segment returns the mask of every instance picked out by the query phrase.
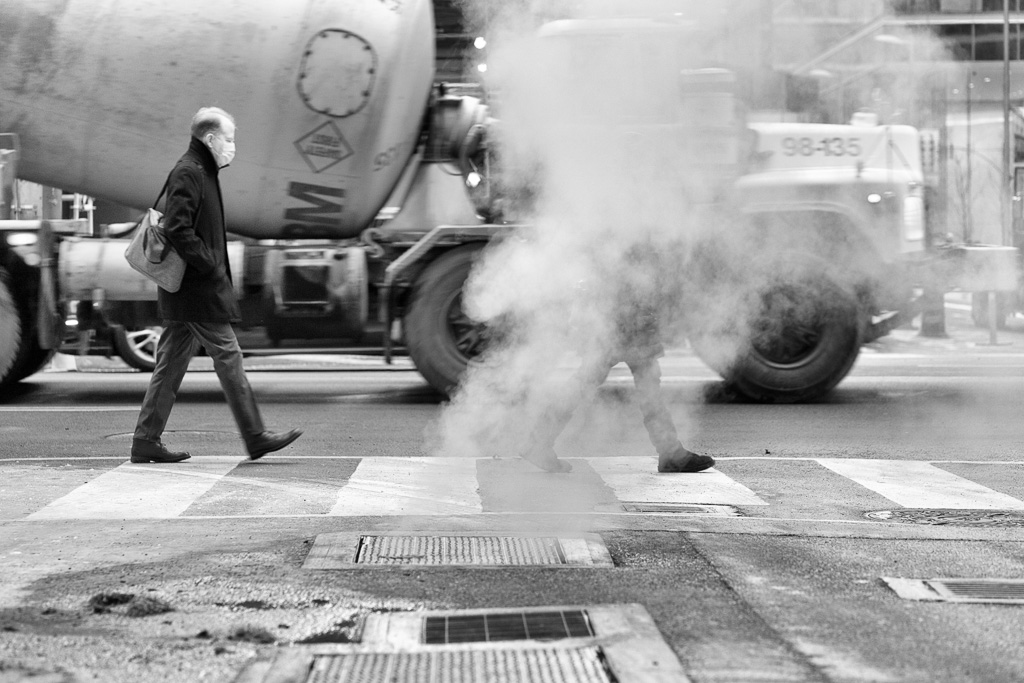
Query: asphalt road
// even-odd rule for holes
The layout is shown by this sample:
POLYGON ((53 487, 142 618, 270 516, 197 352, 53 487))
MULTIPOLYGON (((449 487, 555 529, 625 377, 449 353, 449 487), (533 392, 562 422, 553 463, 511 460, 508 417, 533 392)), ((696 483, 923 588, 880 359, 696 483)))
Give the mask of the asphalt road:
POLYGON ((1020 450, 1024 362, 1024 321, 1014 320, 992 346, 987 332, 952 323, 947 339, 925 339, 906 329, 866 348, 853 372, 828 399, 810 405, 770 406, 743 403, 723 390, 713 374, 683 348, 670 353, 662 365, 674 416, 691 448, 714 455, 719 465, 700 475, 657 475, 624 367, 615 370, 595 403, 580 410, 557 446, 575 467, 570 475, 548 475, 496 452, 468 460, 433 451, 441 403, 404 360, 391 369, 368 357, 304 355, 250 360, 250 376, 270 428, 302 427, 306 433, 294 446, 256 463, 246 462, 214 375, 199 361, 185 383, 164 439, 195 457, 177 466, 131 466, 125 457, 148 376, 93 359, 78 359, 79 370, 40 372, 0 407, 0 681, 182 681, 347 680, 341 673, 313 679, 310 668, 368 652, 384 657, 385 668, 361 680, 435 680, 400 673, 403 657, 429 657, 438 680, 454 680, 453 667, 477 666, 465 652, 499 651, 529 658, 567 656, 597 644, 613 676, 554 671, 551 680, 836 681, 1024 681, 1021 605, 945 602, 925 583, 916 594, 893 590, 932 579, 994 579, 1004 592, 1024 581, 1024 459, 1020 450), (454 661, 399 637, 414 627, 380 626, 445 610, 556 610, 568 607, 590 613, 596 637, 502 642, 454 648, 464 659, 454 661), (538 538, 561 538, 564 559, 582 549, 594 566, 424 566, 435 541, 538 538), (383 553, 397 565, 352 564, 350 540, 412 538, 412 549, 383 553), (623 616, 638 635, 614 635, 599 615, 635 604, 656 629, 652 634, 623 616))

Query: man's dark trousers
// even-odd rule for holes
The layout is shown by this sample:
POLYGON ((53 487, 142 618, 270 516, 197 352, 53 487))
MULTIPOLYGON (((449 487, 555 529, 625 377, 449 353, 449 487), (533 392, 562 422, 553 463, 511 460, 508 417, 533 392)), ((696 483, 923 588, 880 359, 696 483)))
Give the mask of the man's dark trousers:
POLYGON ((230 323, 186 322, 170 321, 164 329, 157 349, 156 364, 139 416, 134 438, 156 443, 160 440, 190 361, 202 345, 212 360, 223 391, 241 434, 247 444, 265 430, 254 395, 243 368, 243 357, 234 331, 230 323))
POLYGON ((649 439, 659 456, 666 457, 683 448, 670 413, 661 392, 661 370, 657 359, 661 354, 660 348, 654 353, 637 353, 625 354, 625 358, 613 355, 588 360, 576 371, 572 395, 557 405, 550 406, 544 413, 534 431, 534 443, 544 448, 552 447, 579 405, 588 400, 606 380, 612 368, 622 360, 626 363, 633 375, 637 401, 642 414, 649 439))

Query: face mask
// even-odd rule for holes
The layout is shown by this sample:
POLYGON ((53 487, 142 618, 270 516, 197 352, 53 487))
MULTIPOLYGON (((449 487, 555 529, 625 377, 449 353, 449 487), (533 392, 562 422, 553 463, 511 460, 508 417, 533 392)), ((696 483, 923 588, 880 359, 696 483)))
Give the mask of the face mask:
POLYGON ((232 141, 227 141, 223 134, 214 134, 209 146, 214 156, 219 168, 223 168, 229 165, 235 156, 235 143, 232 141))

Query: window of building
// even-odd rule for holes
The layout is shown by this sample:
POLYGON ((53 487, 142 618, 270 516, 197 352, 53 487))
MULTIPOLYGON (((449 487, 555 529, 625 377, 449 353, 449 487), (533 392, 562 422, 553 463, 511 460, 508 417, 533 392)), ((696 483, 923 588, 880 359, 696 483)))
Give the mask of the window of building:
MULTIPOLYGON (((987 12, 1004 12, 1004 0, 982 0, 981 7, 982 11, 987 12)), ((1017 12, 1022 11, 1022 6, 1024 6, 1024 1, 1020 0, 1009 0, 1009 8, 1010 12, 1017 12)))
MULTIPOLYGON (((894 13, 901 15, 907 15, 941 13, 956 13, 997 12, 1002 13, 1004 9, 1004 0, 893 0, 892 5, 894 13)), ((1024 0, 1009 0, 1009 12, 1017 12, 1024 11, 1024 0)))
MULTIPOLYGON (((1004 26, 1000 23, 988 23, 986 24, 960 24, 935 26, 935 31, 944 41, 954 61, 1002 61, 1004 40, 1003 35, 1004 26)), ((1021 60, 1022 25, 1013 22, 1010 26, 1009 47, 1009 60, 1021 60)))
POLYGON ((967 24, 959 24, 955 25, 941 25, 936 27, 937 33, 943 41, 953 60, 958 61, 970 61, 974 59, 973 40, 973 25, 967 24))
POLYGON ((974 33, 974 61, 999 61, 1003 59, 1004 32, 1002 26, 990 25, 975 25, 973 29, 974 33))
POLYGON ((940 11, 940 4, 939 0, 893 0, 893 11, 897 14, 916 14, 931 13, 940 11))

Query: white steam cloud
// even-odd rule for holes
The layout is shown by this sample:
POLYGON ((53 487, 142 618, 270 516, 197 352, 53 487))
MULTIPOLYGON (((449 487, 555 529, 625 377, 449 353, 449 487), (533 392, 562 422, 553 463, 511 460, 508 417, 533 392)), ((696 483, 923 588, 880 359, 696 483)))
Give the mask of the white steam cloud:
MULTIPOLYGON (((722 153, 735 155, 736 129, 731 99, 715 105, 712 97, 693 102, 691 116, 720 127, 695 131, 679 124, 679 72, 698 66, 674 24, 640 21, 627 33, 568 38, 560 34, 537 37, 537 15, 527 3, 499 2, 466 5, 469 20, 486 18, 489 29, 488 87, 494 96, 505 192, 532 200, 527 220, 533 227, 488 247, 473 271, 462 301, 469 316, 499 329, 498 340, 469 372, 441 416, 433 452, 449 456, 522 456, 539 421, 550 412, 577 405, 592 388, 573 383, 573 372, 586 359, 608 354, 615 347, 623 326, 631 323, 637 302, 657 307, 666 336, 680 334, 680 315, 687 305, 691 239, 706 222, 698 216, 720 182, 722 153), (709 102, 723 110, 708 111, 709 102)), ((626 419, 639 423, 639 413, 632 407, 626 419)), ((570 17, 568 3, 557 10, 570 17)))

